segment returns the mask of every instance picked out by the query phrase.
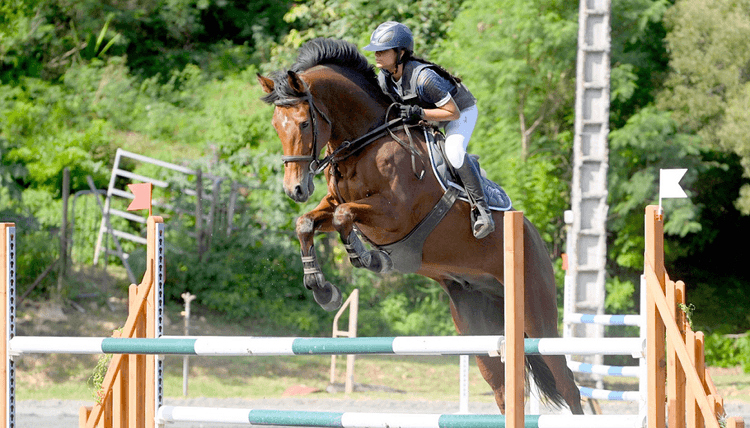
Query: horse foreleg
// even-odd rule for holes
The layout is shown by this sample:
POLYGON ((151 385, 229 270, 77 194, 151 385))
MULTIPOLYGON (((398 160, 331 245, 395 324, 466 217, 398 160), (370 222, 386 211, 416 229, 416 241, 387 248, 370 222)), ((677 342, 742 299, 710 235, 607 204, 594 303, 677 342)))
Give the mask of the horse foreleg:
POLYGON ((303 283, 306 288, 313 291, 313 296, 316 302, 324 309, 328 311, 338 310, 342 303, 342 296, 340 290, 325 279, 318 261, 314 245, 314 232, 319 231, 333 231, 331 223, 333 207, 326 197, 315 209, 299 217, 296 223, 296 230, 301 248, 301 257, 303 264, 303 283))
POLYGON ((357 233, 354 227, 354 223, 357 218, 363 218, 362 214, 373 210, 367 209, 371 204, 361 203, 349 203, 340 205, 334 212, 333 225, 339 233, 341 240, 344 245, 349 257, 350 261, 354 267, 367 269, 377 273, 389 273, 393 268, 393 263, 389 255, 383 251, 379 250, 367 250, 357 233))
POLYGON ((389 273, 393 268, 393 262, 388 254, 380 250, 367 250, 364 246, 364 244, 353 228, 345 240, 342 235, 342 241, 348 254, 350 261, 354 267, 367 269, 377 273, 389 273))

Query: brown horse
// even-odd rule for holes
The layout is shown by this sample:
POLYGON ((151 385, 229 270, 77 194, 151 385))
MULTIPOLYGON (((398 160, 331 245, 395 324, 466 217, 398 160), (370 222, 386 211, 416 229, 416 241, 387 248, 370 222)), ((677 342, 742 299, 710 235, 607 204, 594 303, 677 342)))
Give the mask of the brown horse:
MULTIPOLYGON (((288 196, 298 202, 306 201, 313 192, 313 176, 324 169, 329 191, 317 207, 297 220, 296 231, 301 245, 306 287, 312 290, 317 302, 330 311, 341 305, 341 293, 325 279, 316 260, 313 238, 315 231, 337 231, 355 266, 386 273, 394 263, 380 247, 397 242, 408 235, 445 194, 432 173, 421 174, 427 166, 415 160, 425 151, 424 134, 413 132, 414 147, 405 143, 410 138, 402 128, 392 134, 381 133, 390 102, 378 87, 374 69, 352 44, 336 40, 315 39, 301 48, 297 60, 290 70, 270 77, 257 76, 266 94, 263 101, 276 105, 272 122, 282 142, 285 162, 284 189, 288 196), (359 238, 357 231, 377 249, 367 251, 359 238), (326 159, 317 158, 324 146, 326 159)), ((471 232, 469 203, 456 202, 424 241, 421 262, 416 272, 437 281, 449 295, 452 316, 458 333, 473 335, 498 335, 504 332, 503 212, 494 212, 497 230, 482 240, 475 239, 471 232)), ((558 337, 556 291, 552 265, 545 244, 534 226, 525 219, 524 227, 525 263, 525 335, 533 338, 558 337)), ((574 414, 582 414, 579 391, 563 356, 530 356, 525 363, 543 395, 555 405, 567 404, 574 414)), ((477 356, 477 363, 483 376, 492 388, 499 408, 504 413, 504 365, 499 357, 477 356)))

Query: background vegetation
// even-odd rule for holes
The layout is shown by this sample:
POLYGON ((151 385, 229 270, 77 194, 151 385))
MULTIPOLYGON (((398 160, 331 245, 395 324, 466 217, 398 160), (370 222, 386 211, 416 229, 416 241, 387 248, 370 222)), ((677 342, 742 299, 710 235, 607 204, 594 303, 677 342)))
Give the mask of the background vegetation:
MULTIPOLYGON (((187 236, 176 233, 170 242, 169 293, 174 301, 187 289, 198 296, 198 302, 233 319, 257 319, 259 327, 289 333, 321 334, 329 329, 330 315, 318 309, 301 285, 301 269, 292 221, 316 202, 296 206, 281 193, 278 139, 270 125, 271 109, 262 104, 254 75, 290 66, 301 43, 319 36, 342 38, 363 46, 377 23, 391 18, 408 24, 415 33, 417 53, 441 63, 462 77, 479 101, 481 116, 470 149, 481 156, 487 173, 506 188, 517 206, 539 226, 557 265, 566 241, 562 213, 569 205, 573 135, 578 4, 556 0, 411 0, 302 0, 184 0, 134 1, 6 0, 0 6, 0 218, 19 224, 19 284, 29 284, 60 255, 55 244, 61 223, 61 170, 71 168, 73 192, 87 189, 86 176, 92 176, 99 189, 107 186, 114 153, 118 147, 225 176, 244 185, 234 231, 214 234, 208 257, 199 261, 187 236)), ((685 280, 697 327, 716 334, 717 347, 725 346, 721 334, 750 330, 750 273, 741 267, 749 253, 742 241, 750 235, 750 107, 750 0, 623 0, 612 3, 612 29, 608 243, 609 253, 608 309, 614 314, 636 311, 638 277, 643 265, 643 206, 656 202, 658 168, 690 167, 683 184, 691 199, 668 202, 666 262, 673 277, 685 280)), ((326 275, 347 290, 358 286, 363 294, 361 334, 451 334, 446 295, 428 281, 411 275, 376 276, 351 269, 335 239, 321 239, 326 275)), ((99 219, 95 203, 88 201, 75 211, 75 262, 89 264, 99 219)), ((56 279, 52 274, 30 297, 47 300, 55 289, 56 279)), ((72 297, 81 291, 72 277, 63 290, 72 297)), ((169 227, 190 229, 190 220, 169 227)))

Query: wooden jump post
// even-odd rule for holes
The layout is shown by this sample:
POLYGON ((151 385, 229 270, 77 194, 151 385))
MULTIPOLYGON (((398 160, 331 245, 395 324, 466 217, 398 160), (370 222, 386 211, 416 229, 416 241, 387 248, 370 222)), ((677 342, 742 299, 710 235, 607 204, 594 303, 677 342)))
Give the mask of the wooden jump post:
MULTIPOLYGON (((703 334, 693 332, 677 304, 685 302, 685 283, 671 281, 664 266, 664 252, 663 217, 658 206, 647 206, 645 216, 645 264, 644 271, 647 283, 647 326, 648 330, 647 349, 648 385, 648 428, 665 428, 668 415, 669 427, 706 428, 720 428, 719 419, 724 417, 723 400, 718 394, 705 366, 703 347, 703 334)), ((744 427, 744 421, 738 417, 730 417, 726 419, 726 428, 744 427)))
MULTIPOLYGON (((155 412, 163 403, 163 362, 157 355, 115 354, 112 358, 99 394, 99 403, 92 407, 81 407, 79 414, 79 428, 105 427, 120 428, 130 427, 135 428, 154 427, 155 412)), ((141 284, 129 286, 129 314, 122 332, 115 332, 112 337, 131 338, 156 338, 162 336, 163 328, 164 242, 164 226, 162 218, 149 216, 147 222, 147 267, 141 284)))
POLYGON ((505 310, 505 381, 506 401, 505 405, 506 427, 511 428, 521 428, 525 426, 524 404, 525 382, 524 325, 524 247, 523 212, 512 211, 504 213, 504 272, 505 310))

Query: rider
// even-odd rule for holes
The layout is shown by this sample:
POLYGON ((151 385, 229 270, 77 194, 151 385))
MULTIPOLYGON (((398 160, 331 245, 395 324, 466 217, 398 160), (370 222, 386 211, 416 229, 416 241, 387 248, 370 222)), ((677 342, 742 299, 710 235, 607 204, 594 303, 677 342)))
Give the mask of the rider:
POLYGON ((479 213, 473 226, 474 236, 479 239, 486 237, 495 227, 482 186, 479 171, 469 159, 466 150, 478 117, 476 100, 460 80, 438 65, 413 55, 413 38, 410 29, 405 25, 398 22, 388 21, 379 25, 372 34, 370 42, 364 49, 375 52, 376 66, 382 70, 377 77, 381 88, 395 102, 405 123, 414 124, 422 120, 437 122, 445 128, 445 149, 448 160, 457 173, 474 205, 478 208, 479 213))

